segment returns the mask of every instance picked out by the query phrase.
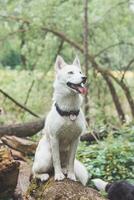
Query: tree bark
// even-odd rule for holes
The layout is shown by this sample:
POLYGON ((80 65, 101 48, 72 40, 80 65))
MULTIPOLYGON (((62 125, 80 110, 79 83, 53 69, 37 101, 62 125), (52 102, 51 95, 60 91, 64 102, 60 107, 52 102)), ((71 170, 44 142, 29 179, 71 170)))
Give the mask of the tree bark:
MULTIPOLYGON (((88 76, 89 76, 88 73, 89 68, 88 67, 88 63, 89 65, 88 60, 88 36, 89 32, 88 27, 88 0, 84 0, 84 68, 85 74, 87 78, 87 83, 89 79, 88 76)), ((84 97, 84 103, 85 103, 84 107, 85 105, 84 109, 87 123, 89 124, 90 119, 89 118, 89 103, 88 92, 84 97)))
POLYGON ((30 161, 28 162, 26 162, 20 161, 20 167, 18 179, 17 185, 13 196, 14 198, 12 199, 17 200, 24 200, 23 196, 26 192, 28 188, 30 183, 29 178, 30 180, 31 170, 31 165, 30 161))
POLYGON ((125 116, 120 102, 117 94, 113 84, 110 78, 105 74, 103 74, 103 78, 104 78, 109 88, 113 101, 117 112, 119 117, 119 119, 123 125, 124 121, 125 123, 125 116))
POLYGON ((25 155, 32 155, 34 154, 37 147, 37 143, 36 143, 32 141, 27 139, 23 139, 15 136, 5 136, 1 138, 2 142, 6 145, 15 150, 19 151, 25 155))
POLYGON ((32 136, 38 132, 42 129, 43 129, 44 125, 44 119, 40 119, 40 120, 32 122, 24 123, 25 124, 20 123, 22 124, 18 124, 8 125, 0 126, 0 137, 4 136, 5 135, 14 135, 18 137, 23 137, 32 136))
POLYGON ((62 181, 54 181, 54 179, 52 178, 45 183, 39 183, 38 181, 34 180, 33 179, 26 194, 24 198, 24 200, 65 200, 105 200, 97 191, 89 187, 85 187, 79 183, 77 182, 72 181, 68 179, 66 179, 62 181))
POLYGON ((2 146, 0 149, 0 199, 8 198, 12 196, 14 192, 15 188, 17 184, 17 180, 19 172, 19 162, 15 161, 14 160, 12 157, 10 152, 6 147, 2 146))
POLYGON ((107 137, 107 133, 98 133, 100 132, 96 133, 98 132, 92 132, 94 133, 89 133, 81 135, 80 140, 80 141, 84 142, 85 141, 89 143, 89 144, 93 142, 94 141, 98 141, 99 139, 99 141, 106 137, 107 137))
MULTIPOLYGON (((26 43, 26 36, 25 32, 23 32, 19 35, 21 43, 20 44, 21 54, 20 55, 21 59, 21 63, 22 63, 24 69, 26 70, 27 68, 27 60, 26 55, 22 54, 22 50, 26 43)), ((28 30, 29 28, 29 22, 25 21, 23 21, 21 25, 20 23, 20 29, 24 29, 28 30)))

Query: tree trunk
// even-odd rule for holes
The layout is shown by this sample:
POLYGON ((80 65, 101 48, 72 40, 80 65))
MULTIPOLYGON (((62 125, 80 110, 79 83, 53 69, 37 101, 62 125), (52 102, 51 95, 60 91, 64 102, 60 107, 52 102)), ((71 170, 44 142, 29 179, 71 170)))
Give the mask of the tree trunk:
POLYGON ((17 180, 19 172, 19 162, 15 161, 14 160, 12 157, 10 152, 6 147, 2 146, 1 145, 0 152, 0 199, 9 198, 13 195, 15 188, 17 184, 17 180))
POLYGON ((26 194, 24 198, 24 200, 70 200, 105 200, 97 191, 89 187, 85 187, 79 183, 77 182, 72 181, 68 179, 66 179, 63 181, 54 181, 54 179, 52 178, 45 183, 39 183, 38 181, 32 180, 32 181, 26 194))
MULTIPOLYGON (((84 0, 84 68, 85 74, 87 78, 87 82, 89 78, 88 77, 88 63, 89 65, 88 60, 88 0, 84 0)), ((89 102, 88 93, 87 93, 84 98, 85 107, 84 108, 86 119, 86 120, 89 125, 89 102)))
POLYGON ((93 133, 89 133, 81 135, 80 140, 80 141, 84 142, 85 141, 89 143, 89 144, 93 142, 94 141, 102 140, 103 138, 107 137, 107 132, 103 133, 99 133, 98 131, 98 133, 94 131, 93 133))
MULTIPOLYGON (((27 59, 25 55, 23 53, 22 55, 22 50, 26 43, 25 32, 22 32, 20 35, 20 42, 21 40, 20 46, 21 52, 20 56, 21 58, 21 62, 23 66, 23 67, 26 71, 27 67, 27 59)), ((25 29, 26 27, 24 26, 27 26, 28 28, 29 24, 30 23, 24 22, 20 25, 20 29, 25 29)))
POLYGON ((117 112, 119 117, 119 119, 123 125, 124 121, 125 123, 125 116, 120 102, 117 94, 113 84, 111 80, 108 76, 109 75, 103 74, 102 75, 106 82, 109 88, 113 101, 117 112))

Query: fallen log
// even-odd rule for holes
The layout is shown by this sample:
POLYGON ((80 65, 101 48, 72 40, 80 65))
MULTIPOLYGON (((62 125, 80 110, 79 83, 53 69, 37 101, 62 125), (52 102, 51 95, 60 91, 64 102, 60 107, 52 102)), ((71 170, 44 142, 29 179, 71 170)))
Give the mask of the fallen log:
POLYGON ((11 148, 15 150, 20 151, 20 152, 25 154, 26 155, 33 155, 35 152, 37 145, 38 144, 32 141, 27 139, 21 138, 14 136, 3 136, 1 139, 3 143, 10 147, 11 148))
POLYGON ((89 143, 89 144, 93 142, 94 141, 101 140, 107 136, 107 132, 101 133, 97 132, 99 133, 95 132, 92 132, 94 133, 88 133, 84 134, 80 137, 80 141, 85 141, 89 143))
POLYGON ((67 199, 74 200, 105 200, 97 191, 89 187, 86 187, 77 182, 72 181, 68 179, 64 179, 63 181, 54 181, 54 179, 52 178, 45 183, 40 183, 36 180, 34 179, 29 186, 29 188, 24 197, 24 200, 69 200, 67 199))
POLYGON ((23 196, 26 192, 30 183, 29 178, 30 180, 31 170, 31 165, 30 160, 27 164, 27 162, 20 161, 20 167, 18 179, 17 186, 15 190, 15 192, 13 196, 14 198, 14 200, 24 200, 23 197, 23 196))
POLYGON ((44 119, 42 119, 32 122, 24 123, 16 124, 8 125, 0 126, 0 137, 4 136, 5 135, 14 135, 18 137, 25 137, 30 136, 28 137, 32 136, 38 132, 42 129, 43 129, 44 125, 44 119))
MULTIPOLYGON (((19 137, 29 137, 34 135, 43 129, 45 122, 44 118, 39 120, 31 122, 16 124, 0 126, 0 139, 3 136, 7 135, 11 136, 13 135, 19 137)), ((96 140, 97 137, 97 139, 101 139, 105 136, 97 133, 94 133, 94 135, 90 134, 85 134, 81 136, 80 140, 82 141, 86 141, 91 142, 96 140)), ((4 143, 7 141, 3 141, 4 143)), ((9 146, 7 143, 6 144, 9 146)))
POLYGON ((15 161, 12 157, 10 152, 5 146, 1 146, 0 149, 0 199, 9 198, 13 195, 15 189, 17 184, 17 182, 19 171, 19 162, 15 161))
POLYGON ((14 159, 14 160, 25 161, 26 163, 26 159, 24 154, 20 152, 13 149, 9 148, 11 152, 11 154, 14 159))

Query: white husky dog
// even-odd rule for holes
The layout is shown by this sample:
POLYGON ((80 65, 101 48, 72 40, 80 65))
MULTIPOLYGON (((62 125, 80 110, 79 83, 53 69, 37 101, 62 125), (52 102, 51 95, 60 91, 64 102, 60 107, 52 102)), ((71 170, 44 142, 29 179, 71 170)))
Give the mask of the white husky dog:
POLYGON ((62 57, 58 56, 55 63, 56 79, 54 83, 54 93, 53 98, 54 102, 45 122, 45 126, 43 130, 44 135, 39 143, 35 154, 35 158, 32 171, 33 171, 33 176, 43 181, 47 180, 49 177, 49 173, 54 169, 54 174, 55 180, 59 181, 64 179, 66 174, 69 179, 76 181, 77 179, 84 185, 86 185, 88 178, 88 173, 85 167, 79 161, 75 159, 75 156, 79 139, 81 133, 85 132, 85 120, 84 115, 81 109, 82 98, 81 94, 86 94, 87 90, 84 85, 86 81, 86 77, 82 74, 80 64, 78 57, 76 57, 72 65, 69 65, 65 63, 62 57))

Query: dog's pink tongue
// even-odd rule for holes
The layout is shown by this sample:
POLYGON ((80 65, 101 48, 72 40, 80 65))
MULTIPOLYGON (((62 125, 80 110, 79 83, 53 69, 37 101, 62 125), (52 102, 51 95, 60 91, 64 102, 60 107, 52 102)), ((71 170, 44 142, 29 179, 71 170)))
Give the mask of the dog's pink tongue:
POLYGON ((86 93, 87 95, 87 88, 85 87, 79 87, 79 89, 80 93, 85 95, 86 93))

